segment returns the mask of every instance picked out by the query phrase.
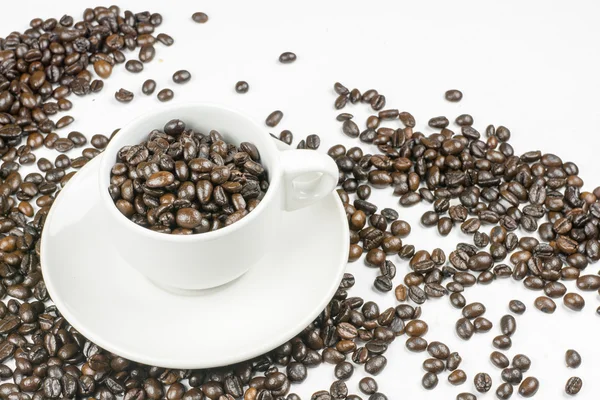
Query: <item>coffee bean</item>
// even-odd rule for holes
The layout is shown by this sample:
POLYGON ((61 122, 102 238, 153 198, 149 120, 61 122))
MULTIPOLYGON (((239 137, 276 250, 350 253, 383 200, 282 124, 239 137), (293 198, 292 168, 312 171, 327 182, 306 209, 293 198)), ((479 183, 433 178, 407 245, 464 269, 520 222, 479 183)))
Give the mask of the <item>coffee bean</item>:
POLYGON ((412 352, 421 352, 426 350, 428 344, 426 340, 420 337, 410 337, 406 342, 405 344, 407 349, 412 352))
POLYGON ((130 60, 126 62, 125 66, 126 70, 132 73, 140 73, 144 68, 143 63, 137 60, 130 60))
POLYGON ((455 329, 457 334, 461 339, 465 340, 469 340, 473 335, 475 331, 474 327, 470 320, 466 318, 460 318, 455 325, 455 329))
POLYGON ((470 393, 461 393, 457 395, 456 400, 477 400, 477 397, 474 395, 470 393))
POLYGON ((574 311, 580 311, 584 308, 585 304, 585 302, 584 298, 580 295, 576 293, 567 293, 563 298, 563 299, 565 306, 574 311))
POLYGON ((169 35, 164 33, 161 33, 157 35, 156 40, 157 40, 161 43, 166 46, 170 46, 174 43, 174 39, 169 35))
POLYGON ((512 364, 513 367, 518 369, 524 372, 528 371, 531 365, 531 363, 530 359, 526 356, 521 354, 518 354, 513 357, 512 364))
POLYGON ((447 359, 450 353, 449 348, 444 344, 440 342, 434 341, 429 343, 427 350, 430 355, 435 358, 444 360, 447 359))
POLYGON ((461 100, 463 95, 461 91, 457 90, 449 90, 445 92, 445 99, 448 101, 453 102, 457 102, 461 100))
POLYGON ((492 384, 492 380, 490 376, 486 373, 479 373, 475 375, 474 380, 474 385, 476 390, 481 393, 485 393, 489 391, 491 388, 492 384))
POLYGON ((153 60, 155 56, 155 47, 150 44, 146 45, 143 45, 140 49, 138 58, 144 63, 145 63, 149 62, 153 60))
POLYGON ((382 355, 377 355, 370 358, 365 364, 365 372, 366 372, 372 375, 377 375, 384 369, 387 364, 387 359, 382 355))
POLYGON ((466 300, 462 294, 460 293, 454 292, 456 293, 451 293, 450 297, 450 301, 453 307, 460 309, 462 309, 466 304, 466 300))
POLYGON ((501 319, 500 323, 501 331, 504 335, 511 336, 513 335, 516 330, 516 321, 514 317, 510 315, 504 315, 501 319))
POLYGON ((191 79, 191 75, 189 71, 185 70, 178 70, 173 74, 172 78, 174 83, 181 84, 186 83, 191 79))
POLYGON ((124 89, 121 89, 115 93, 115 99, 120 102, 123 103, 128 103, 132 100, 134 96, 133 93, 124 89))
POLYGON ((455 386, 464 384, 465 383, 467 379, 467 375, 466 374, 463 370, 457 369, 456 369, 448 375, 448 379, 449 383, 455 386))
POLYGON ((501 350, 506 350, 511 348, 512 346, 512 341, 510 337, 511 336, 503 335, 499 335, 494 338, 492 344, 497 348, 501 350))
POLYGON ((162 102, 166 102, 172 100, 174 96, 174 92, 170 89, 167 88, 160 90, 157 95, 158 100, 162 102))
POLYGON ((577 278, 576 283, 578 288, 583 291, 596 291, 600 289, 600 275, 584 275, 577 278))
POLYGON ((249 86, 247 82, 245 81, 238 81, 235 86, 235 91, 240 94, 247 93, 249 89, 249 86))
POLYGON ((372 378, 370 377, 364 377, 366 378, 362 378, 359 382, 359 388, 361 392, 367 395, 371 395, 376 393, 378 390, 378 385, 376 381, 372 378))
POLYGON ((471 303, 464 307, 462 311, 462 313, 465 318, 472 319, 478 317, 482 315, 486 312, 486 308, 482 303, 476 302, 475 303, 471 303))
POLYGON ((582 360, 580 355, 577 351, 570 349, 566 351, 565 358, 565 359, 567 367, 572 368, 578 368, 581 364, 582 360))
POLYGON ((524 303, 518 300, 511 300, 509 303, 509 310, 516 314, 521 315, 526 311, 526 307, 524 303))
POLYGON ((537 392, 539 388, 539 381, 534 377, 526 377, 522 382, 519 387, 518 391, 521 396, 526 398, 533 397, 537 392))
POLYGON ((544 313, 548 314, 552 314, 556 310, 556 306, 555 302, 551 299, 547 297, 543 296, 537 297, 534 303, 535 307, 544 313))
POLYGON ((434 389, 437 385, 439 381, 437 375, 433 373, 429 372, 428 372, 423 376, 422 381, 422 385, 425 389, 430 390, 434 389))
POLYGON ((149 95, 153 94, 156 88, 156 83, 154 80, 150 79, 149 79, 143 82, 142 89, 143 94, 148 95, 149 95))
POLYGON ((498 368, 499 368, 503 369, 508 367, 509 365, 509 360, 503 353, 496 351, 495 351, 490 354, 490 359, 493 364, 498 368))
POLYGON ((281 111, 277 110, 275 111, 274 111, 267 117, 265 121, 266 125, 270 127, 274 127, 279 124, 279 123, 283 117, 283 113, 281 111))
POLYGON ((427 333, 428 329, 428 327, 427 323, 423 321, 418 319, 415 319, 411 321, 406 325, 406 334, 411 337, 423 336, 427 333))
POLYGON ((279 57, 279 61, 284 64, 293 63, 297 58, 296 54, 295 54, 291 52, 283 52, 279 57))
POLYGON ((202 12, 194 12, 196 13, 192 14, 192 20, 197 23, 205 23, 209 20, 208 15, 202 12))
POLYGON ((580 392, 583 385, 583 380, 582 382, 581 378, 575 377, 570 377, 565 386, 565 392, 569 395, 575 395, 579 393, 580 392))
POLYGON ((512 396, 513 392, 513 388, 511 384, 507 383, 501 383, 496 390, 496 397, 499 399, 503 400, 508 399, 512 396))

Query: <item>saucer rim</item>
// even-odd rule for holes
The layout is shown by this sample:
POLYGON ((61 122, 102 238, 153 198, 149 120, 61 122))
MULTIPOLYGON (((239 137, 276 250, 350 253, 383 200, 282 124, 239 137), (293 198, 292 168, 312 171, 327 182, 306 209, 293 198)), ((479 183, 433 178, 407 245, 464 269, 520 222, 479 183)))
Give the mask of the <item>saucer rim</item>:
MULTIPOLYGON (((342 244, 336 277, 314 311, 308 314, 292 327, 282 330, 277 336, 277 340, 266 341, 256 346, 247 346, 248 351, 229 355, 221 358, 217 361, 207 360, 187 360, 179 358, 159 359, 141 354, 130 353, 129 350, 118 345, 114 345, 101 336, 87 329, 62 301, 60 291, 56 290, 51 273, 47 274, 48 253, 43 250, 49 240, 49 228, 53 222, 55 211, 64 200, 64 191, 71 188, 78 180, 76 175, 65 186, 58 195, 46 218, 45 228, 42 233, 40 257, 41 269, 49 296, 64 318, 79 332, 87 339, 104 349, 128 359, 143 364, 167 368, 186 369, 201 369, 219 367, 246 361, 275 349, 298 334, 316 318, 326 307, 333 297, 338 288, 347 267, 347 256, 349 249, 349 243, 345 236, 341 237, 342 244)), ((347 232, 349 228, 343 204, 334 190, 329 196, 334 196, 334 202, 338 212, 337 216, 342 222, 342 229, 347 232)), ((88 168, 93 176, 92 168, 99 166, 100 155, 86 164, 82 169, 88 168)), ((164 290, 152 284, 155 290, 164 290)), ((329 197, 326 197, 320 201, 327 201, 329 197)), ((184 298, 188 296, 171 295, 184 298)), ((91 209, 98 211, 98 206, 91 209)))

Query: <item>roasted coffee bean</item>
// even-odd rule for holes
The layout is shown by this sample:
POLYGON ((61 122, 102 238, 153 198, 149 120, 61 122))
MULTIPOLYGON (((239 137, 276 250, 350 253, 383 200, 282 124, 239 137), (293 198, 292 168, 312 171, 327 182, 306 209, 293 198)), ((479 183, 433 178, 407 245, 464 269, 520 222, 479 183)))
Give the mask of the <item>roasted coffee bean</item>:
POLYGON ((573 395, 571 396, 578 394, 581 390, 583 385, 583 381, 578 377, 570 377, 565 386, 565 392, 569 395, 573 395))
POLYGON ((157 95, 158 100, 162 102, 166 102, 172 100, 174 96, 174 92, 170 89, 167 88, 160 90, 157 95))
POLYGON ((366 372, 372 375, 376 375, 380 373, 384 369, 387 364, 387 359, 382 355, 375 355, 368 360, 365 364, 365 372, 366 372))
POLYGON ((291 52, 283 52, 279 57, 279 61, 284 64, 293 63, 297 58, 296 54, 291 52))
POLYGON ((506 350, 511 348, 512 346, 512 341, 510 337, 511 336, 503 335, 499 335, 494 338, 492 342, 493 346, 501 350, 506 350))
POLYGON ((470 393, 461 393, 456 396, 456 400, 477 400, 477 397, 474 395, 470 393))
POLYGON ((126 62, 125 66, 126 70, 132 73, 138 73, 142 72, 144 68, 143 63, 137 60, 130 60, 126 62))
POLYGON ((577 278, 576 283, 578 288, 583 291, 596 291, 600 289, 600 275, 584 275, 577 278))
POLYGON ((526 311, 526 307, 524 303, 518 300, 511 300, 509 303, 509 310, 516 314, 521 315, 526 311))
POLYGON ((565 305, 565 306, 574 311, 580 311, 584 308, 585 304, 585 302, 584 298, 580 295, 576 293, 568 293, 563 297, 563 301, 565 305))
POLYGON ((148 79, 143 83, 142 88, 142 90, 143 94, 148 95, 152 95, 154 92, 156 88, 156 82, 152 79, 148 79))
POLYGON ((490 354, 490 359, 493 364, 498 368, 499 368, 503 369, 508 367, 509 365, 509 360, 503 353, 496 351, 495 351, 490 354))
POLYGON ((492 380, 490 376, 486 373, 479 373, 475 375, 474 380, 474 385, 476 390, 481 393, 485 393, 489 391, 491 388, 492 384, 492 380))
POLYGON ((364 377, 366 378, 362 378, 359 382, 359 388, 361 392, 367 395, 371 395, 376 393, 378 390, 378 385, 376 381, 372 378, 370 377, 364 377))
POLYGON ((473 336, 475 329, 472 323, 469 319, 465 318, 460 318, 455 325, 455 329, 457 334, 461 339, 465 340, 469 340, 473 336))
POLYGON ((457 369, 456 369, 448 375, 448 382, 451 384, 455 386, 461 385, 465 383, 467 379, 467 375, 466 374, 463 370, 457 369))
POLYGON ((462 313, 465 318, 472 319, 478 317, 482 315, 486 312, 486 308, 482 303, 476 302, 475 303, 471 303, 464 307, 462 311, 462 313))
POLYGON ((279 123, 283 117, 283 113, 281 111, 277 110, 275 111, 274 111, 267 117, 265 121, 266 125, 270 127, 274 127, 279 124, 279 123))
POLYGON ((192 20, 197 23, 205 23, 209 20, 208 15, 203 12, 194 12, 196 13, 192 14, 192 20))
POLYGON ((539 388, 539 381, 534 377, 526 377, 522 382, 519 387, 518 391, 520 396, 527 398, 533 397, 537 392, 539 388))
POLYGON ((445 92, 445 99, 448 101, 453 102, 457 102, 461 100, 463 95, 461 91, 457 90, 453 89, 455 90, 449 90, 445 92))
POLYGON ((422 379, 422 385, 425 389, 430 390, 434 389, 437 385, 439 381, 437 375, 433 373, 429 372, 425 373, 422 379))
POLYGON ((505 315, 501 318, 500 323, 501 332, 505 335, 507 336, 511 336, 515 333, 516 329, 516 322, 515 318, 511 315, 505 315))
POLYGON ((235 86, 235 91, 240 94, 247 93, 249 89, 249 86, 247 82, 245 81, 238 81, 235 86))
POLYGON ((496 390, 496 397, 499 399, 503 400, 508 399, 512 396, 513 392, 513 388, 511 384, 507 383, 501 383, 496 390))
POLYGON ((128 103, 133 100, 134 95, 133 94, 133 93, 124 89, 121 89, 115 93, 115 99, 120 102, 123 103, 128 103))
POLYGON ((430 355, 435 358, 444 360, 447 359, 450 353, 449 348, 444 344, 440 342, 434 341, 429 343, 427 350, 430 355))
POLYGON ((189 71, 185 70, 178 70, 173 74, 172 78, 174 83, 181 84, 186 83, 191 80, 191 75, 189 71))
POLYGON ((576 351, 572 349, 569 349, 565 354, 565 359, 567 367, 572 368, 578 368, 581 364, 582 360, 580 354, 576 351))
POLYGON ((548 297, 543 296, 539 296, 534 302, 534 304, 536 308, 544 313, 549 314, 553 314, 556 309, 556 305, 554 301, 548 297))

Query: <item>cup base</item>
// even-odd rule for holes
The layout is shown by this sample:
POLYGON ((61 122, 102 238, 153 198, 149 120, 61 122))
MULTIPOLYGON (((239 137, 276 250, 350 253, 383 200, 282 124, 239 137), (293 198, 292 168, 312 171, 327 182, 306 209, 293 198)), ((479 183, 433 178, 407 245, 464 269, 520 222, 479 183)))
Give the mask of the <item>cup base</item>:
POLYGON ((198 296, 209 295, 228 286, 232 284, 246 274, 247 270, 239 276, 227 282, 218 285, 205 288, 195 289, 187 289, 175 287, 163 284, 146 277, 147 280, 160 289, 174 295, 183 296, 198 296))

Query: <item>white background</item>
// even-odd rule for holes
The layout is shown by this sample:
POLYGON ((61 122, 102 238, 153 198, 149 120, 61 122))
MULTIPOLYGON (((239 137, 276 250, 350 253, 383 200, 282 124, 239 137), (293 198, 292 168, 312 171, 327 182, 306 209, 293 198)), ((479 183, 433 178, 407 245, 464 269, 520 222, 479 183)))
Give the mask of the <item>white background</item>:
MULTIPOLYGON (((161 105, 155 97, 142 96, 140 86, 145 79, 155 78, 159 88, 174 88, 176 101, 213 101, 236 107, 262 121, 272 110, 281 109, 286 115, 274 132, 289 128, 298 140, 316 132, 322 139, 322 151, 339 141, 349 146, 359 143, 344 137, 335 118, 333 83, 339 80, 350 88, 376 88, 387 97, 388 107, 413 112, 420 128, 427 133, 426 122, 432 116, 447 115, 450 120, 464 112, 471 113, 480 132, 489 124, 509 126, 513 135, 511 142, 518 153, 536 149, 559 154, 565 160, 576 161, 589 191, 598 185, 598 128, 600 121, 600 62, 598 46, 600 27, 596 20, 600 9, 598 2, 518 1, 382 1, 378 2, 350 1, 255 2, 214 1, 184 2, 147 0, 143 2, 121 1, 121 7, 162 13, 165 23, 156 31, 172 34, 176 44, 169 48, 157 44, 157 58, 138 75, 127 73, 122 66, 116 67, 102 94, 73 99, 75 124, 59 133, 65 136, 72 129, 90 136, 96 133, 108 134, 139 114, 161 105), (170 80, 173 72, 184 67, 194 75, 189 83, 180 87, 170 80), (114 92, 122 87, 136 93, 134 101, 126 106, 114 101, 114 92), (443 92, 454 87, 464 91, 464 100, 456 105, 443 100, 443 92), (277 60, 282 51, 294 51, 299 59, 292 65, 281 65, 277 60), (211 19, 205 25, 194 24, 189 16, 196 11, 205 11, 211 19), (248 80, 251 90, 245 95, 236 94, 233 88, 237 80, 248 80)), ((580 399, 598 399, 600 365, 598 301, 597 293, 586 294, 587 307, 579 315, 565 309, 561 301, 555 315, 543 315, 531 305, 537 293, 524 290, 521 284, 509 280, 488 286, 472 288, 465 293, 468 301, 484 301, 489 310, 486 316, 496 325, 490 334, 477 335, 469 342, 463 342, 454 335, 454 323, 461 313, 449 307, 447 299, 427 302, 422 317, 431 324, 427 340, 441 340, 462 354, 469 381, 456 389, 446 382, 446 374, 441 375, 438 388, 428 393, 419 386, 425 354, 409 354, 404 347, 404 337, 400 337, 386 354, 390 363, 377 380, 389 399, 452 399, 461 391, 473 391, 472 378, 480 370, 492 374, 495 389, 500 380, 499 371, 488 362, 492 338, 499 333, 498 323, 512 297, 522 299, 529 307, 525 315, 517 318, 518 327, 509 356, 523 351, 534 360, 530 373, 540 378, 541 386, 536 399, 565 399, 564 384, 573 374, 585 379, 580 399), (570 347, 579 350, 584 360, 581 368, 573 372, 564 366, 564 351, 570 347)), ((0 15, 0 35, 27 28, 30 18, 60 17, 66 12, 79 19, 85 7, 97 5, 88 1, 31 1, 6 2, 0 15)), ((429 250, 439 246, 449 254, 456 242, 469 239, 458 234, 441 239, 435 230, 419 228, 418 218, 427 207, 400 210, 390 190, 380 190, 371 197, 378 205, 395 207, 413 226, 413 234, 404 241, 429 250)), ((383 296, 370 289, 376 273, 359 262, 348 266, 359 282, 351 294, 373 299, 388 307, 396 304, 392 294, 383 296)), ((309 371, 309 380, 291 389, 307 399, 316 390, 327 389, 334 378, 332 365, 309 371)), ((362 105, 343 110, 354 113, 362 128, 369 109, 362 105)), ((396 285, 408 270, 408 264, 394 258, 399 270, 396 285)), ((359 369, 348 385, 351 393, 357 393, 359 369)), ((495 399, 492 392, 478 398, 495 399)), ((587 270, 596 274, 598 265, 587 270)))

